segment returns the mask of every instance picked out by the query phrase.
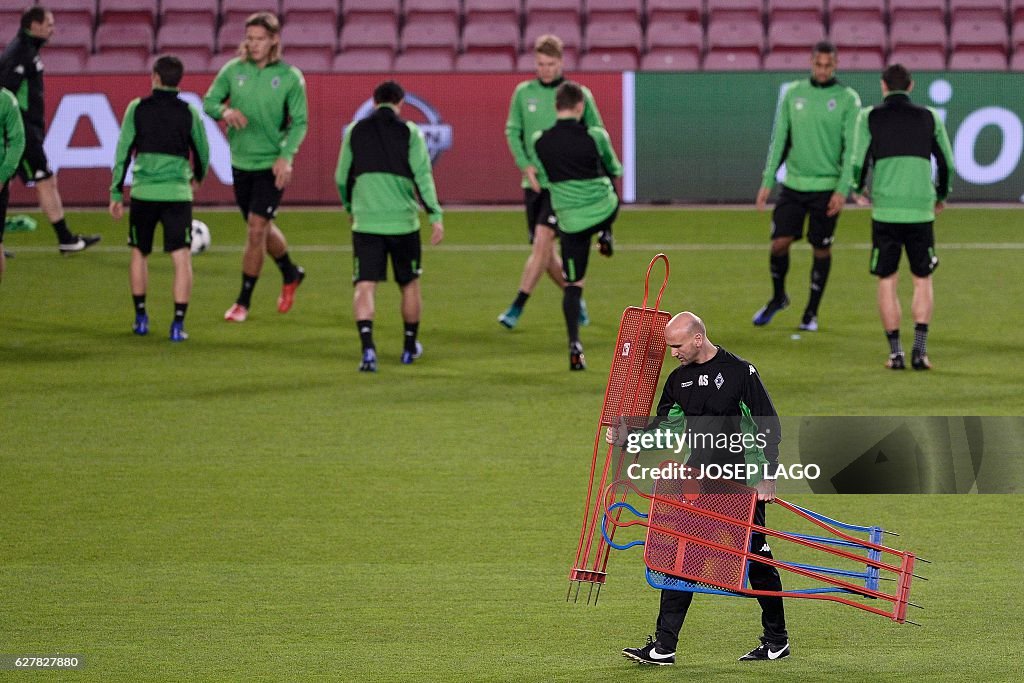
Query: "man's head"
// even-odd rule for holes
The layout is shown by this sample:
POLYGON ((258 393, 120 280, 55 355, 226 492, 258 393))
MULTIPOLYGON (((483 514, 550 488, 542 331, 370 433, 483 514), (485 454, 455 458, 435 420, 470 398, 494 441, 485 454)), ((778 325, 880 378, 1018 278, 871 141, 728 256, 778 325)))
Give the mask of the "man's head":
POLYGON ((714 346, 707 338, 706 328, 702 320, 692 312, 683 312, 676 315, 666 324, 665 333, 666 344, 669 346, 671 355, 684 365, 696 362, 703 362, 711 358, 716 350, 714 346))
POLYGON ((261 66, 277 62, 280 58, 281 47, 280 42, 280 24, 276 16, 269 12, 257 12, 248 17, 245 24, 245 37, 239 52, 246 58, 261 66))
POLYGON ((561 78, 563 66, 563 44, 560 38, 551 34, 547 34, 537 37, 534 48, 537 79, 546 84, 551 83, 561 78))
POLYGON ((881 84, 883 95, 887 95, 892 92, 897 91, 905 92, 909 93, 913 87, 913 81, 909 70, 901 64, 896 64, 888 66, 883 72, 881 78, 881 84))
POLYGON ((822 40, 815 44, 812 53, 812 77, 817 83, 822 84, 826 83, 834 78, 838 60, 836 47, 830 41, 822 40))
POLYGON ((573 81, 565 81, 556 89, 555 101, 557 113, 561 116, 570 114, 574 117, 578 119, 582 117, 585 106, 585 101, 583 89, 579 84, 573 81))
POLYGON ((152 71, 154 78, 154 85, 173 88, 178 86, 184 74, 184 68, 180 59, 172 55, 161 55, 154 62, 152 71))
POLYGON ((54 14, 40 5, 33 5, 24 11, 21 16, 21 28, 36 38, 47 40, 52 36, 54 29, 54 14))
POLYGON ((390 105, 398 109, 401 105, 404 99, 405 93, 400 84, 392 80, 388 80, 378 85, 373 92, 373 100, 375 105, 390 105))

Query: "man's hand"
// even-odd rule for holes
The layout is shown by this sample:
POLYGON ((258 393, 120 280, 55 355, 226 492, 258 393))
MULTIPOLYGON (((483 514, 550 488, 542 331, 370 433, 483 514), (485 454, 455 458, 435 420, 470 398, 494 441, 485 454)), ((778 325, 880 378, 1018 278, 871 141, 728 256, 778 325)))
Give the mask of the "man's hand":
POLYGON ((628 434, 628 428, 625 419, 620 416, 618 425, 606 427, 605 442, 620 447, 626 445, 628 434))
POLYGON ((945 208, 945 201, 940 200, 935 203, 934 211, 936 215, 940 214, 945 208))
POLYGON ((770 188, 762 187, 759 191, 756 197, 755 204, 757 209, 762 211, 766 209, 767 203, 768 198, 770 194, 770 188))
POLYGON ((112 217, 115 221, 119 221, 123 216, 123 201, 114 201, 112 200, 109 205, 109 212, 112 217))
POLYGON ((290 183, 292 176, 292 166, 290 162, 283 158, 278 158, 273 165, 272 169, 275 179, 275 185, 278 190, 283 190, 290 183))
POLYGON ((534 192, 540 192, 541 188, 537 176, 537 170, 535 166, 529 164, 524 171, 527 177, 531 187, 534 192))
POLYGON ((756 486, 758 501, 771 502, 776 498, 776 481, 773 479, 762 479, 756 486))
POLYGON ((827 207, 826 215, 830 218, 839 214, 843 208, 845 203, 845 196, 835 191, 830 198, 827 207))
POLYGON ((239 110, 232 108, 226 108, 222 114, 222 118, 229 128, 244 129, 248 123, 247 117, 239 110))
POLYGON ((868 196, 866 192, 863 194, 853 193, 852 196, 857 206, 863 207, 867 207, 871 205, 870 198, 869 200, 868 196))
POLYGON ((432 232, 430 242, 433 245, 437 245, 443 240, 444 234, 444 229, 442 221, 437 221, 432 223, 432 232))

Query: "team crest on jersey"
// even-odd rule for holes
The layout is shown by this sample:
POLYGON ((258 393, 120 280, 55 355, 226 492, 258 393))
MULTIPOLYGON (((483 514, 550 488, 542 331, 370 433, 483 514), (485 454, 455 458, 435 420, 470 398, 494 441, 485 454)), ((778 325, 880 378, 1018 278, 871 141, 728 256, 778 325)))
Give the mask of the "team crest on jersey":
POLYGON ((719 372, 714 381, 716 389, 720 390, 723 385, 725 381, 723 375, 719 372))
POLYGON ((280 86, 281 82, 281 81, 280 77, 276 76, 272 79, 271 84, 272 89, 276 89, 280 86))
POLYGON ((531 98, 527 100, 527 109, 530 113, 534 113, 537 111, 538 101, 536 98, 531 98))
POLYGON ((837 108, 837 103, 835 99, 833 98, 828 101, 827 106, 827 107, 829 111, 833 111, 837 108))
POLYGON ((799 111, 803 109, 806 103, 806 98, 796 98, 794 101, 794 105, 795 109, 799 111))
POLYGON ((243 74, 240 74, 237 79, 237 83, 238 87, 243 87, 247 79, 247 76, 243 74))

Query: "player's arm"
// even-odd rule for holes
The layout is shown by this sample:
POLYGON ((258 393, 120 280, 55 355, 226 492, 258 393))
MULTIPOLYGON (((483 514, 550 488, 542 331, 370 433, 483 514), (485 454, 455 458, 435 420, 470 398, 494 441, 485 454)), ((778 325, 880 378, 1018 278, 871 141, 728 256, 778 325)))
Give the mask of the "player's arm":
POLYGON ((944 206, 945 201, 951 190, 950 180, 953 170, 953 154, 946 129, 941 119, 935 111, 931 110, 935 123, 935 131, 932 143, 932 154, 936 161, 936 191, 937 197, 936 208, 939 212, 944 206))
POLYGON ((784 159, 790 133, 790 125, 788 101, 791 88, 787 88, 780 95, 777 103, 765 166, 762 177, 761 186, 762 190, 766 189, 770 191, 774 186, 776 173, 784 159))
POLYGON ((623 172, 623 167, 614 150, 607 132, 604 128, 597 127, 593 127, 587 130, 591 137, 595 142, 604 167, 609 176, 616 178, 621 177, 623 172))
POLYGON ((306 85, 304 78, 299 70, 292 68, 297 81, 290 88, 286 102, 288 120, 285 139, 282 144, 280 157, 287 160, 290 165, 308 131, 308 111, 306 85))
POLYGON ((546 188, 548 182, 545 168, 537 153, 536 146, 537 142, 545 131, 536 131, 531 137, 526 148, 527 150, 527 157, 531 167, 535 168, 535 178, 539 188, 546 188))
POLYGON ((525 172, 527 167, 531 165, 528 156, 524 134, 525 127, 522 112, 522 87, 517 87, 513 94, 505 129, 505 134, 508 146, 517 166, 521 171, 525 172))
POLYGON ((0 185, 13 177, 24 150, 25 142, 24 126, 17 101, 11 92, 3 90, 0 95, 5 101, 2 107, 4 114, 3 129, 7 144, 6 149, 0 164, 0 185))
POLYGON ((136 139, 135 112, 140 100, 136 98, 130 102, 125 112, 115 154, 115 161, 112 173, 112 184, 110 188, 110 199, 113 210, 113 204, 119 204, 123 202, 124 185, 136 139))
POLYGON ((774 406, 754 366, 750 365, 741 398, 743 404, 749 412, 745 417, 754 421, 758 433, 764 440, 763 453, 767 462, 768 471, 763 479, 756 484, 759 501, 770 502, 776 498, 775 479, 772 475, 778 466, 779 446, 782 436, 781 424, 774 406))
POLYGON ((851 159, 851 190, 859 203, 863 203, 863 197, 865 190, 866 176, 871 163, 871 158, 870 154, 872 138, 870 128, 870 108, 859 110, 853 141, 851 159))
POLYGON ((335 180, 338 189, 341 202, 345 210, 350 214, 352 213, 349 178, 352 162, 352 156, 350 138, 355 124, 354 123, 347 126, 343 133, 341 146, 339 152, 338 162, 336 167, 335 180))
POLYGON ((222 120, 225 110, 229 108, 227 102, 230 96, 231 77, 230 72, 235 60, 230 60, 218 73, 203 98, 203 109, 206 114, 215 120, 222 120))
POLYGON ((841 167, 840 181, 835 191, 845 198, 849 193, 852 183, 852 169, 854 140, 856 136, 859 114, 861 110, 861 101, 858 94, 851 89, 847 89, 850 96, 850 100, 844 113, 843 126, 843 143, 840 163, 841 167))
POLYGON ((408 161, 413 172, 414 180, 421 199, 428 214, 428 218, 432 226, 431 244, 438 244, 444 237, 443 219, 443 213, 437 197, 436 189, 433 177, 429 153, 422 130, 412 122, 407 123, 411 131, 408 161))
POLYGON ((26 54, 22 52, 5 64, 0 64, 0 87, 7 89, 12 93, 17 93, 23 82, 28 69, 32 66, 30 62, 26 63, 25 58, 26 54))
POLYGON ((583 122, 588 128, 594 126, 605 128, 604 124, 592 93, 587 87, 583 86, 582 88, 584 96, 585 106, 582 119, 583 122))
POLYGON ((200 184, 205 178, 209 168, 209 146, 201 114, 196 108, 190 105, 189 109, 192 115, 192 121, 190 133, 190 146, 192 153, 193 179, 200 184))

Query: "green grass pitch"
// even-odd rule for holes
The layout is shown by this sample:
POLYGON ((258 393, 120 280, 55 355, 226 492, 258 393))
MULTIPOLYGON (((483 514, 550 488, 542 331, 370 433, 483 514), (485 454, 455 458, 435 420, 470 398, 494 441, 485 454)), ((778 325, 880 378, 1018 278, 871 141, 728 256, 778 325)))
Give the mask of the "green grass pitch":
MULTIPOLYGON (((936 309, 929 346, 936 371, 889 373, 868 265, 869 215, 851 210, 842 219, 819 332, 792 339, 805 300, 810 254, 804 243, 795 250, 789 280, 793 306, 764 329, 753 329, 749 317, 768 298, 767 215, 751 211, 626 209, 616 225, 617 252, 609 262, 594 254, 585 293, 593 323, 582 331, 589 364, 586 373, 569 373, 558 293, 542 281, 516 330, 506 331, 494 321, 513 297, 527 250, 519 211, 449 212, 445 244, 424 250, 423 359, 410 367, 400 366, 401 330, 395 285, 383 284, 378 297, 379 374, 362 376, 352 314, 348 220, 338 211, 284 210, 280 222, 308 276, 289 315, 275 313, 279 279, 272 262, 265 267, 248 323, 230 326, 220 319, 238 290, 243 225, 235 212, 196 212, 211 226, 214 248, 194 261, 195 285, 184 345, 169 344, 171 262, 159 252, 151 258, 149 338, 132 336, 124 228, 97 211, 69 214, 73 230, 103 232, 104 242, 91 253, 60 258, 44 220, 36 233, 7 235, 6 246, 14 252, 0 292, 0 653, 80 653, 88 663, 75 680, 603 681, 666 680, 1020 681, 1021 495, 789 496, 836 518, 898 529, 902 546, 932 560, 911 598, 927 607, 917 628, 836 605, 792 600, 787 605, 794 657, 768 666, 734 661, 756 643, 760 625, 754 601, 698 596, 686 624, 675 669, 651 671, 629 663, 618 654, 653 631, 658 594, 643 583, 640 551, 614 554, 599 605, 565 604, 566 578, 575 550, 591 447, 621 309, 641 303, 645 267, 658 250, 670 255, 672 272, 662 307, 702 314, 712 340, 755 362, 783 415, 1020 415, 1024 406, 1019 293, 1024 274, 1019 210, 950 209, 937 223, 936 309)), ((909 281, 901 283, 909 314, 909 281)))

